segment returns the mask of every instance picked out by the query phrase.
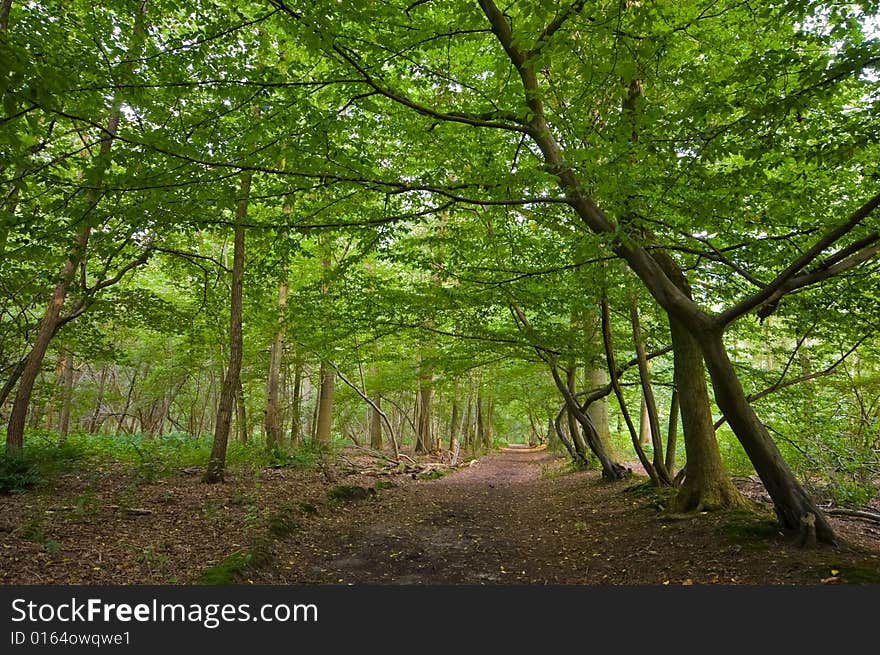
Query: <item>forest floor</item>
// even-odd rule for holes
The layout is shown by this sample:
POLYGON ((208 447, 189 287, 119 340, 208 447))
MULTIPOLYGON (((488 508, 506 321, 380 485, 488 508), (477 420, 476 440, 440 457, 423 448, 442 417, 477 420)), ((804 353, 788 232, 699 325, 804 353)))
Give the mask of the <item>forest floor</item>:
MULTIPOLYGON (((145 480, 110 465, 63 475, 52 486, 0 499, 0 584, 185 584, 195 582, 278 584, 803 584, 880 582, 880 525, 849 517, 830 517, 843 542, 840 548, 802 549, 776 529, 768 513, 672 515, 665 513, 666 495, 646 487, 641 477, 608 484, 596 471, 569 471, 563 460, 544 451, 504 449, 435 480, 416 480, 405 474, 383 476, 376 492, 376 478, 359 473, 369 466, 364 456, 350 455, 348 471, 276 469, 239 472, 223 485, 202 485, 195 471, 180 471, 169 477, 145 480), (328 491, 341 484, 361 493, 347 499, 329 500, 328 491)), ((763 490, 755 482, 745 482, 742 489, 760 503, 763 490)))

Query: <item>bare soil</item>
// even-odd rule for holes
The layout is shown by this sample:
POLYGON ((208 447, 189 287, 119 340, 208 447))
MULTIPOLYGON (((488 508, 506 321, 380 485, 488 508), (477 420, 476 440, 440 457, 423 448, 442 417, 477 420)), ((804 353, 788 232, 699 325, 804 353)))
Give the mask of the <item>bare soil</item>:
MULTIPOLYGON (((329 472, 272 469, 239 472, 223 485, 203 485, 195 473, 180 472, 169 478, 143 481, 118 466, 62 476, 50 487, 0 499, 0 584, 185 584, 198 580, 201 573, 233 553, 246 551, 282 507, 295 514, 295 524, 271 541, 271 559, 240 573, 237 582, 268 584, 794 584, 880 582, 880 525, 849 517, 831 517, 843 542, 840 548, 801 549, 776 529, 769 514, 703 514, 676 516, 665 513, 666 498, 638 477, 615 483, 604 482, 596 471, 565 472, 564 461, 546 452, 513 449, 494 453, 437 480, 414 480, 408 475, 381 476, 387 487, 353 500, 329 500, 328 491, 338 483, 372 489, 378 478, 357 473, 370 467, 362 454, 346 453, 346 467, 329 472)), ((746 480, 741 488, 760 503, 764 492, 759 484, 746 480)))

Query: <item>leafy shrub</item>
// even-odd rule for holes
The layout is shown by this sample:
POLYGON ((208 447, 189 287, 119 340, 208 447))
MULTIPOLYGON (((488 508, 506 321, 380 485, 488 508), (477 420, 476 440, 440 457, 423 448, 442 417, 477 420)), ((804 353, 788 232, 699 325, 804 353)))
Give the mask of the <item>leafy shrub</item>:
POLYGON ((41 480, 39 473, 30 458, 22 453, 7 452, 0 455, 0 494, 20 492, 34 485, 41 480))

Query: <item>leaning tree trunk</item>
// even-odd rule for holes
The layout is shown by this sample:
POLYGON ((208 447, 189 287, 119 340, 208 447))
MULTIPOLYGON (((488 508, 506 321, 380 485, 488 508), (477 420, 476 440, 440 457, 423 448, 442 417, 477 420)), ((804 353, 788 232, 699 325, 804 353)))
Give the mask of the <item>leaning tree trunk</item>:
MULTIPOLYGON (((567 421, 570 437, 576 453, 578 463, 587 464, 589 460, 587 452, 587 445, 585 439, 578 422, 578 418, 575 413, 578 409, 575 404, 567 403, 567 421)), ((572 362, 566 372, 566 389, 573 399, 577 392, 576 384, 577 372, 577 367, 576 363, 572 362)))
MULTIPOLYGON (((37 336, 23 367, 7 428, 6 450, 20 450, 23 445, 25 425, 33 389, 51 340, 58 328, 62 310, 71 284, 80 266, 84 262, 92 229, 93 220, 91 215, 100 201, 100 196, 96 190, 92 189, 86 193, 86 207, 79 221, 80 226, 65 263, 59 275, 50 300, 39 325, 37 336)), ((106 128, 102 132, 99 152, 96 162, 98 182, 103 177, 103 173, 109 163, 109 155, 120 124, 120 103, 115 100, 108 116, 106 128)), ((135 53, 143 48, 145 35, 144 19, 147 3, 143 1, 136 16, 134 33, 135 53)), ((11 0, 4 0, 0 9, 0 32, 7 32, 9 12, 12 4, 11 0)), ((132 57, 130 61, 135 61, 137 57, 132 57)))
MULTIPOLYGON (((704 333, 699 342, 713 384, 716 402, 748 455, 773 502, 776 513, 783 527, 794 530, 802 530, 805 526, 815 521, 816 538, 827 543, 836 543, 835 535, 825 516, 817 507, 797 480, 780 453, 767 429, 757 416, 749 402, 723 344, 722 333, 704 333)), ((688 477, 690 477, 690 465, 688 465, 688 477)))
POLYGON ((644 428, 646 417, 653 451, 653 466, 661 483, 665 485, 670 485, 672 480, 665 466, 665 461, 663 454, 662 440, 659 427, 659 420, 656 402, 650 377, 649 363, 647 359, 646 351, 641 334, 641 327, 635 298, 630 298, 630 317, 637 357, 642 394, 643 412, 640 428, 644 428))
POLYGON ((247 212, 251 180, 251 172, 243 175, 234 231, 234 248, 230 310, 230 357, 229 364, 222 386, 215 425, 213 445, 209 462, 202 480, 207 483, 215 483, 223 481, 224 477, 228 441, 236 392, 240 386, 240 375, 243 352, 242 315, 245 233, 243 222, 247 212))

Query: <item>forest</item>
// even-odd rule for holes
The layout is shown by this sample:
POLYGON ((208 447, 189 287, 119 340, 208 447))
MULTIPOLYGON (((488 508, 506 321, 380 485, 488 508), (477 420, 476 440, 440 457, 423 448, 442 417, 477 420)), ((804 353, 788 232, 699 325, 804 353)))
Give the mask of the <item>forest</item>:
POLYGON ((878 2, 718 0, 519 0, 312 0, 0 0, 0 418, 7 434, 0 462, 0 578, 3 584, 502 583, 638 584, 880 582, 880 7, 878 2))

